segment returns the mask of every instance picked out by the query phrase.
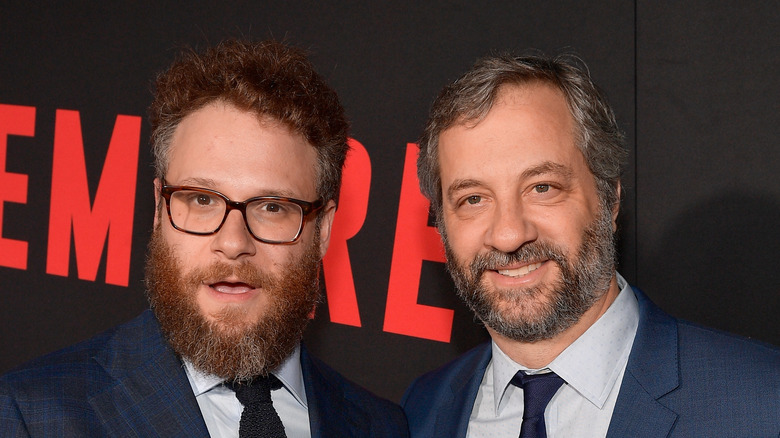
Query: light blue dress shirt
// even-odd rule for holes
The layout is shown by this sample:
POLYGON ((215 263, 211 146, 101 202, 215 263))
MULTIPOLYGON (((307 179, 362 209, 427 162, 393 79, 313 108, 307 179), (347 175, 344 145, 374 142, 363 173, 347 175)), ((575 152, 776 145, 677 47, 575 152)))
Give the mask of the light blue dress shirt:
MULTIPOLYGON (((238 438, 239 423, 243 407, 236 397, 234 391, 224 385, 222 379, 216 376, 203 374, 194 368, 185 358, 184 362, 187 376, 211 437, 232 438, 238 438)), ((273 374, 282 382, 283 388, 272 391, 272 398, 273 404, 280 417, 285 428, 285 432, 288 438, 311 438, 306 395, 300 361, 300 345, 294 351, 273 374)))
POLYGON ((469 422, 467 437, 472 438, 517 438, 522 422, 523 404, 523 390, 510 384, 512 378, 520 369, 530 374, 553 371, 564 379, 565 383, 552 398, 545 412, 545 420, 548 438, 572 437, 585 438, 606 436, 621 383, 638 325, 639 315, 636 297, 626 281, 617 273, 618 285, 622 290, 606 312, 582 335, 551 362, 548 366, 538 370, 532 370, 511 360, 496 344, 492 343, 492 357, 481 382, 469 422))

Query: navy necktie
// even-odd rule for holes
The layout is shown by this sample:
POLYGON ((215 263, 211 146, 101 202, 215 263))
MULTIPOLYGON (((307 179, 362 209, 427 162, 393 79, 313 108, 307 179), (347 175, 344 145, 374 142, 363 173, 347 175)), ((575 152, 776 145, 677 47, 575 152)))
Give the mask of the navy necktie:
POLYGON ((544 418, 544 413, 547 405, 553 396, 563 383, 563 380, 553 372, 543 374, 527 375, 522 371, 518 371, 511 381, 512 384, 523 389, 524 403, 523 419, 519 438, 546 438, 546 428, 544 418))
POLYGON ((258 376, 248 381, 226 382, 226 386, 234 390, 237 398, 244 407, 239 424, 239 438, 286 438, 283 424, 272 403, 271 390, 281 388, 282 384, 275 376, 269 374, 267 377, 258 376))

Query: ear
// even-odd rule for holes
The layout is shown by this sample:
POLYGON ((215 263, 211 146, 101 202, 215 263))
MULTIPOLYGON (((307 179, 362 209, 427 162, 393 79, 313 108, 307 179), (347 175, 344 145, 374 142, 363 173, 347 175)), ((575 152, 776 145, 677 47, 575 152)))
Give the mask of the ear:
POLYGON ((622 193, 621 192, 622 187, 620 182, 618 181, 616 189, 617 198, 612 208, 612 218, 613 232, 617 232, 617 219, 620 207, 622 193))
POLYGON ((153 182, 154 188, 155 207, 154 214, 153 229, 156 229, 158 227, 162 209, 162 203, 163 201, 160 190, 161 190, 161 182, 159 178, 155 178, 153 182))
POLYGON ((331 234, 333 221, 335 216, 336 208, 336 203, 332 200, 328 201, 320 218, 320 254, 321 258, 324 257, 327 251, 331 234))

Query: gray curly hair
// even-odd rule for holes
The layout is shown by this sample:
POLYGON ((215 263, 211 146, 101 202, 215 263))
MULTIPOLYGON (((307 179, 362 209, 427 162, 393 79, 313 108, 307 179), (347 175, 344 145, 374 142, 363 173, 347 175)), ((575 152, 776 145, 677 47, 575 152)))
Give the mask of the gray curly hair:
POLYGON ((597 187, 602 204, 611 207, 619 202, 619 186, 623 163, 628 155, 624 146, 624 138, 617 125, 614 114, 603 94, 591 80, 583 61, 571 56, 546 57, 540 56, 529 56, 519 57, 503 54, 482 58, 465 74, 442 90, 433 103, 425 129, 419 143, 420 148, 417 164, 421 191, 428 199, 440 225, 442 206, 442 193, 438 155, 438 144, 441 133, 456 124, 475 124, 485 118, 495 102, 501 87, 505 85, 522 85, 532 83, 547 83, 559 89, 564 95, 577 128, 575 140, 597 182, 597 187))

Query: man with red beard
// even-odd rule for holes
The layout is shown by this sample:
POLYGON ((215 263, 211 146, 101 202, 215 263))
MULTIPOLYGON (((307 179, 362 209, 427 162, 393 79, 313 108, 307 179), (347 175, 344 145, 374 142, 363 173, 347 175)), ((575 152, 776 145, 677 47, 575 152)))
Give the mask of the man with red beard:
POLYGON ((202 53, 187 51, 157 78, 154 102, 149 109, 156 174, 154 185, 156 212, 146 271, 147 292, 152 309, 128 323, 88 341, 35 361, 0 378, 0 436, 278 437, 407 437, 407 423, 400 408, 353 384, 309 354, 299 341, 319 299, 318 275, 322 258, 327 249, 347 150, 348 124, 339 100, 300 51, 276 42, 253 43, 231 39, 202 53))
POLYGON ((575 59, 501 56, 487 57, 440 93, 433 106, 419 146, 418 173, 422 192, 430 200, 446 250, 448 267, 460 296, 484 324, 492 339, 443 367, 415 380, 402 401, 413 437, 552 437, 627 437, 780 436, 780 349, 673 319, 615 272, 615 232, 621 192, 621 167, 626 155, 612 109, 575 59))

